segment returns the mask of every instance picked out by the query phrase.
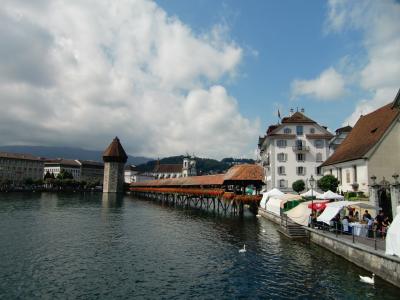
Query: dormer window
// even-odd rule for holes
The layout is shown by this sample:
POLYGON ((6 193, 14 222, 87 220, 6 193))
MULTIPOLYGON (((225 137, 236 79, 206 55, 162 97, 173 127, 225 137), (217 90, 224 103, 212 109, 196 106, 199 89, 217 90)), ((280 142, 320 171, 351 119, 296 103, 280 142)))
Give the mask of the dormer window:
POLYGON ((284 134, 291 134, 291 129, 289 128, 284 128, 284 134))

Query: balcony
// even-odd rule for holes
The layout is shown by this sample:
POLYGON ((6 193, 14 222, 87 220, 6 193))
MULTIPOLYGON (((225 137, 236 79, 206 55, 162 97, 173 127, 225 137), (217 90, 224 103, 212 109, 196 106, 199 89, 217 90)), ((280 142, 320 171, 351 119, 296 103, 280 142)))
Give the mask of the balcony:
POLYGON ((297 146, 293 146, 292 148, 294 152, 299 153, 304 153, 309 152, 310 148, 309 146, 299 145, 295 145, 297 146))

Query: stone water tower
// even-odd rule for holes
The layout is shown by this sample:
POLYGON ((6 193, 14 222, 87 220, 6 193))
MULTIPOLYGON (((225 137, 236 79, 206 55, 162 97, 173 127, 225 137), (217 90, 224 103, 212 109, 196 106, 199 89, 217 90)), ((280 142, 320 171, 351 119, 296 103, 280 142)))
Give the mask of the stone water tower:
POLYGON ((111 143, 103 153, 104 170, 103 193, 116 193, 123 192, 124 180, 124 170, 125 164, 128 158, 118 138, 119 137, 115 137, 111 143))

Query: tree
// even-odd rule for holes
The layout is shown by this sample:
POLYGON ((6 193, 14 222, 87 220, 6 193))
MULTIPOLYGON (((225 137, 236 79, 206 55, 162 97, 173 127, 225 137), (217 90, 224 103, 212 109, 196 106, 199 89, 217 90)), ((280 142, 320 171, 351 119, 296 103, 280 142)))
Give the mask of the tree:
POLYGON ((29 186, 34 184, 34 182, 32 178, 25 178, 24 180, 24 184, 29 186))
POLYGON ((295 192, 299 193, 305 189, 305 184, 304 180, 300 179, 301 180, 298 180, 294 182, 293 181, 292 188, 295 192))
POLYGON ((325 175, 319 180, 318 181, 318 186, 321 190, 326 191, 330 190, 336 193, 339 183, 338 179, 332 175, 325 175))
POLYGON ((49 172, 50 171, 47 171, 44 177, 44 180, 53 178, 54 180, 54 174, 49 172))
POLYGON ((62 169, 58 175, 57 174, 57 179, 63 180, 68 179, 73 179, 73 175, 69 172, 63 169, 62 169))

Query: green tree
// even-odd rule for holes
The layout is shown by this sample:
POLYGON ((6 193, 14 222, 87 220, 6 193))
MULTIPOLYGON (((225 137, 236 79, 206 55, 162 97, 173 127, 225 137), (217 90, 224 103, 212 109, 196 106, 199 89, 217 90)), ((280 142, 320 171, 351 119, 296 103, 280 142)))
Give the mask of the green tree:
POLYGON ((34 182, 32 178, 25 178, 24 180, 24 184, 29 186, 34 184, 34 182))
POLYGON ((299 193, 305 189, 305 184, 304 180, 300 179, 301 180, 298 180, 294 182, 293 181, 292 188, 295 192, 299 193))
POLYGON ((69 172, 63 169, 62 169, 58 175, 57 174, 57 179, 63 180, 68 179, 73 179, 73 175, 69 172))
POLYGON ((319 180, 318 181, 318 186, 321 190, 326 191, 330 190, 336 193, 339 183, 338 179, 332 175, 325 175, 319 180))

